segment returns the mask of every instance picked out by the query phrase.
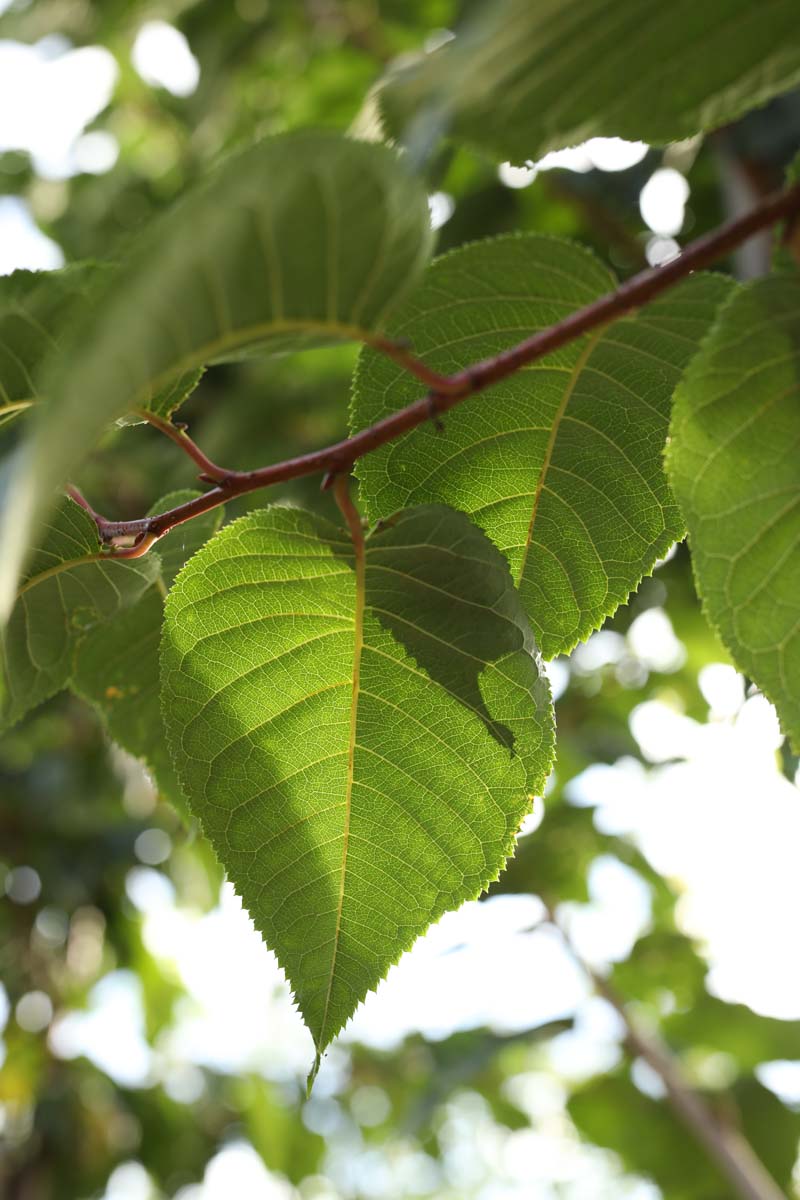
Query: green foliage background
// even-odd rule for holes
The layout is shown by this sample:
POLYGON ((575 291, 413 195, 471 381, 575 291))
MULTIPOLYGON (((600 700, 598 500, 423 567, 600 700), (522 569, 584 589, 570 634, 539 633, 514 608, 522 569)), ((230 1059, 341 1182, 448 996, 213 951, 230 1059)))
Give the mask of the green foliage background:
MULTIPOLYGON (((662 1195, 669 1200, 718 1200, 727 1188, 660 1096, 645 1095, 620 1038, 610 1068, 571 1076, 560 1068, 557 1047, 572 1025, 570 1012, 561 1023, 508 1035, 482 1028, 451 1032, 440 1041, 414 1034, 390 1052, 342 1045, 322 1098, 306 1100, 304 1079, 273 1070, 203 1069, 200 1094, 177 1100, 161 1078, 143 1087, 127 1087, 85 1058, 62 1060, 42 1032, 30 1033, 9 1016, 0 1088, 4 1117, 0 1190, 12 1200, 95 1200, 120 1162, 141 1161, 156 1197, 172 1197, 197 1180, 220 1148, 243 1136, 300 1200, 418 1194, 449 1199, 490 1196, 491 1168, 459 1169, 470 1141, 553 1130, 587 1160, 595 1196, 662 1195), (520 1078, 557 1093, 556 1118, 525 1100, 520 1078), (636 1192, 638 1179, 658 1191, 636 1192)), ((90 702, 57 695, 0 741, 0 851, 4 873, 29 865, 41 877, 42 893, 31 903, 0 900, 0 971, 11 1007, 33 988, 47 992, 58 1014, 87 1006, 93 985, 115 969, 130 970, 141 984, 149 1045, 162 1048, 187 1002, 185 987, 142 941, 142 917, 125 893, 140 834, 156 827, 170 835, 172 851, 159 867, 183 907, 208 911, 216 903, 221 873, 185 806, 169 760, 149 763, 167 801, 108 742, 120 728, 130 741, 147 706, 155 703, 157 662, 141 640, 138 623, 162 603, 162 585, 215 526, 181 528, 136 577, 136 602, 122 609, 111 630, 82 643, 72 686, 90 702), (92 656, 119 655, 113 693, 95 694, 92 656)), ((255 138, 308 126, 342 128, 360 117, 366 92, 385 68, 459 17, 454 0, 301 4, 287 0, 169 4, 160 12, 182 28, 201 64, 200 87, 184 101, 145 86, 130 65, 130 46, 150 6, 126 0, 82 5, 44 0, 12 6, 0 21, 3 36, 28 41, 58 31, 77 45, 101 43, 117 56, 122 71, 112 104, 96 123, 119 139, 121 159, 108 175, 43 182, 20 153, 0 154, 2 188, 29 198, 42 224, 62 244, 68 261, 112 258, 213 163, 255 138)), ((631 733, 629 715, 644 700, 661 698, 700 721, 708 712, 696 679, 701 666, 728 658, 701 616, 684 546, 609 620, 608 629, 624 636, 633 620, 651 607, 664 607, 687 654, 681 668, 650 672, 628 651, 628 673, 612 665, 572 671, 557 706, 559 758, 538 831, 523 838, 510 867, 489 894, 539 896, 549 908, 587 901, 591 865, 609 855, 634 871, 651 897, 652 925, 613 969, 612 983, 645 1022, 664 1036, 721 1119, 743 1130, 783 1190, 790 1190, 800 1134, 800 1116, 759 1083, 755 1069, 765 1061, 800 1058, 799 1028, 724 1002, 707 990, 704 954, 682 931, 673 888, 628 839, 597 830, 590 811, 571 802, 570 782, 589 766, 630 758, 653 770, 631 733)), ((737 171, 763 192, 779 184, 800 137, 800 104, 792 92, 688 149, 651 149, 643 162, 621 174, 550 172, 526 190, 502 186, 492 150, 515 156, 518 141, 498 146, 478 103, 455 120, 473 121, 473 151, 449 143, 429 165, 429 187, 452 195, 456 208, 438 236, 450 290, 475 238, 520 231, 531 248, 547 245, 542 235, 570 236, 594 254, 572 253, 596 292, 645 265, 638 193, 655 166, 690 154, 692 234, 714 228, 727 214, 726 188, 737 171)), ((307 355, 219 364, 202 377, 186 408, 195 438, 215 460, 246 468, 314 448, 347 432, 349 383, 358 352, 351 346, 328 346, 307 355)), ((118 428, 85 464, 80 481, 102 512, 138 517, 166 492, 197 486, 191 464, 153 430, 118 428)), ((453 503, 470 510, 468 470, 439 489, 401 488, 378 454, 361 467, 366 506, 378 517, 401 504, 453 503)), ((641 518, 649 533, 624 567, 617 598, 665 551, 679 524, 666 494, 641 518)), ((757 285, 729 310, 730 332, 719 337, 747 357, 747 334, 762 307, 784 306, 790 323, 792 281, 766 297, 757 285)), ((425 430, 432 460, 476 436, 467 406, 447 421, 447 439, 425 430)), ((78 271, 40 301, 55 332, 68 325, 71 287, 80 295, 86 282, 78 271)), ((657 355, 657 421, 664 427, 677 350, 662 330, 657 355)), ((284 485, 274 495, 329 519, 331 505, 313 478, 284 485)), ((398 372, 367 350, 358 370, 389 396, 398 372)), ((38 350, 31 325, 22 340, 18 315, 0 312, 0 344, 38 350)), ((580 615, 552 635, 550 654, 569 647, 592 623, 580 615)), ((764 97, 794 81, 798 67, 788 52, 764 86, 764 97)), ((554 318, 514 296, 523 332, 554 318)), ((421 323, 414 345, 428 335, 435 354, 438 331, 427 310, 397 318, 421 323)), ((693 463, 671 462, 675 492, 695 483, 693 463)), ((699 339, 704 295, 728 286, 718 277, 697 281, 699 339)), ((573 1184, 550 1181, 539 1194, 588 1197, 573 1184)), ((484 329, 470 328, 476 356, 498 347, 484 329)), ((353 405, 358 424, 377 416, 357 388, 353 405)), ((225 517, 241 516, 263 502, 251 497, 231 503, 225 517)), ((16 422, 1 427, 4 450, 16 446, 16 422)), ((625 479, 609 460, 607 484, 624 490, 625 479)), ((711 614, 724 626, 728 611, 709 596, 711 614)), ((8 402, 27 399, 23 371, 8 402)), ((792 778, 798 761, 786 747, 782 766, 792 778)), ((714 345, 694 369, 712 373, 714 345)), ((630 318, 622 334, 636 343, 637 318, 630 318)), ((653 382, 636 371, 636 383, 652 395, 653 382)), ((727 523, 732 540, 748 532, 727 523)))

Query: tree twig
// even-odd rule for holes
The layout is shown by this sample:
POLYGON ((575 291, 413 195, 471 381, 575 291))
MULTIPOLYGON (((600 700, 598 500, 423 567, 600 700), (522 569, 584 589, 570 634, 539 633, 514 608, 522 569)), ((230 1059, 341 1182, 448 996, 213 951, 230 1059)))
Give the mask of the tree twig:
POLYGON ((179 446, 201 469, 200 478, 205 481, 223 484, 230 472, 220 467, 207 457, 187 433, 187 426, 183 423, 174 423, 144 409, 137 409, 135 415, 163 433, 179 446))
POLYGON ((609 982, 584 961, 554 913, 548 909, 548 921, 559 933, 572 958, 588 978, 594 990, 612 1006, 624 1024, 628 1049, 651 1067, 662 1081, 670 1104, 677 1116, 727 1180, 739 1200, 786 1200, 784 1195, 750 1145, 737 1129, 719 1119, 703 1098, 690 1085, 675 1057, 657 1034, 644 1028, 633 1016, 623 1000, 609 982))
MULTIPOLYGON (((124 551, 126 558, 141 552, 174 527, 243 494, 317 472, 333 476, 349 472, 356 460, 432 419, 555 350, 645 304, 692 273, 715 262, 757 232, 800 214, 800 183, 767 198, 749 212, 688 245, 678 257, 664 265, 641 272, 610 293, 503 352, 473 364, 449 376, 440 376, 427 367, 400 343, 378 337, 371 343, 430 387, 427 395, 346 439, 307 454, 247 472, 225 471, 211 462, 180 429, 164 421, 165 431, 191 455, 209 478, 218 478, 218 485, 201 496, 158 515, 127 521, 104 521, 98 528, 102 540, 111 544, 118 538, 136 538, 135 546, 124 551)), ((146 419, 155 424, 152 413, 146 419)))
POLYGON ((107 523, 105 518, 100 515, 89 503, 80 491, 71 484, 66 489, 67 495, 76 503, 85 510, 98 526, 104 525, 107 523))

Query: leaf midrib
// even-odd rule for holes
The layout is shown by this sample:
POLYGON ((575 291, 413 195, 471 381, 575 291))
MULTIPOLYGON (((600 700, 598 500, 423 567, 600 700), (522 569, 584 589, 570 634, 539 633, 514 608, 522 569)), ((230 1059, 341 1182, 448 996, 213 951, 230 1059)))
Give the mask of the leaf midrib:
POLYGON ((570 402, 574 394, 577 383, 606 327, 600 327, 589 339, 576 362, 553 420, 544 458, 537 481, 530 520, 520 565, 514 584, 519 588, 524 576, 541 498, 561 425, 570 402))
POLYGON ((355 588, 354 641, 347 771, 342 854, 339 891, 337 900, 335 929, 333 939, 333 948, 318 1041, 317 1066, 319 1062, 322 1048, 328 1043, 325 1034, 327 1024, 340 939, 347 870, 354 775, 361 660, 364 643, 365 577, 365 547, 363 535, 359 529, 351 528, 355 557, 355 588))

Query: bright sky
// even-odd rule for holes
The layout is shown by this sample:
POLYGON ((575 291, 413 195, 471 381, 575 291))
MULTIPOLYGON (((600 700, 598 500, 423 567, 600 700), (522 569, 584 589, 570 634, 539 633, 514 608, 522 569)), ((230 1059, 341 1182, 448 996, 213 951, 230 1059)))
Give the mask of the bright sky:
MULTIPOLYGON (((704 671, 700 686, 709 704, 709 720, 701 725, 655 701, 640 706, 632 716, 632 731, 652 769, 633 761, 590 768, 572 787, 573 802, 595 807, 598 828, 632 835, 656 867, 683 889, 681 917, 686 929, 705 942, 718 994, 780 1017, 800 1018, 800 978, 784 948, 795 944, 800 888, 795 849, 800 842, 799 792, 776 769, 777 727, 773 709, 761 698, 744 699, 742 679, 721 663, 704 671)), ((157 866, 163 855, 152 840, 140 846, 143 865, 130 873, 129 897, 143 913, 147 946, 181 977, 190 998, 154 1052, 147 1045, 137 980, 122 970, 100 980, 88 1011, 57 1015, 49 1036, 54 1050, 66 1058, 84 1052, 120 1083, 141 1085, 159 1078, 176 1099, 193 1100, 204 1085, 198 1063, 224 1070, 256 1069, 273 1078, 305 1076, 314 1052, 272 955, 265 949, 228 886, 214 912, 204 915, 177 908, 171 884, 157 866)), ((551 1055, 560 1072, 582 1075, 615 1060, 618 1027, 602 1002, 589 997, 585 982, 555 935, 536 928, 542 909, 532 898, 510 897, 466 905, 432 929, 363 1006, 324 1063, 315 1091, 320 1103, 333 1094, 348 1068, 342 1045, 354 1039, 387 1048, 416 1030, 435 1038, 480 1023, 504 1031, 526 1028, 579 1009, 577 1030, 556 1040, 551 1055)), ((119 72, 113 57, 99 46, 75 50, 54 36, 29 47, 0 40, 0 150, 25 149, 45 180, 112 169, 118 148, 110 134, 85 130, 108 103, 119 72)), ((499 1142, 488 1119, 454 1111, 453 1126, 468 1164, 478 1142, 491 1169, 484 1200, 553 1196, 546 1179, 561 1184, 577 1197, 589 1178, 600 1200, 597 1154, 577 1146, 563 1126, 560 1095, 549 1095, 540 1079, 525 1100, 537 1111, 538 1131, 518 1131, 499 1142)), ((597 861, 590 876, 592 903, 563 914, 583 954, 598 966, 625 955, 649 921, 648 895, 639 878, 612 858, 597 861)), ((583 671, 633 655, 641 668, 676 669, 683 653, 662 610, 651 610, 636 620, 627 637, 601 632, 577 653, 574 669, 583 671)), ((182 1192, 179 1200, 219 1200, 238 1193, 252 1200, 287 1200, 294 1193, 267 1171, 247 1143, 233 1143, 212 1159, 203 1182, 182 1192)), ((132 61, 145 82, 184 97, 196 88, 200 70, 182 34, 162 21, 145 24, 134 43, 132 61)), ((670 167, 656 169, 641 194, 641 215, 653 235, 647 246, 651 261, 662 261, 675 251, 690 187, 682 174, 670 167)), ((25 200, 0 198, 0 275, 18 268, 53 269, 64 261, 59 247, 38 229, 25 200)), ((529 187, 539 171, 553 168, 621 170, 642 160, 648 147, 612 139, 595 139, 524 169, 501 165, 499 177, 508 187, 529 187)), ((138 1163, 114 1171, 104 1200, 150 1200, 148 1176, 138 1163)), ((49 998, 32 994, 14 1018, 30 1030, 47 1027, 49 998)), ((603 1158, 610 1196, 654 1200, 652 1187, 619 1183, 603 1158)), ((452 198, 437 192, 431 199, 433 224, 442 224, 452 213, 452 198)), ((789 1071, 780 1075, 780 1086, 800 1098, 800 1080, 789 1071)), ((566 684, 563 664, 552 665, 556 691, 566 684)))

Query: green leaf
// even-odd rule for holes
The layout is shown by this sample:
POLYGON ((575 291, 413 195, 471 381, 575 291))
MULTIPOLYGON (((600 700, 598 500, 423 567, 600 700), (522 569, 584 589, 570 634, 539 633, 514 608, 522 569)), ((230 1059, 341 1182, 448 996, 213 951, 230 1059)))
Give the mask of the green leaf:
MULTIPOLYGON (((490 889, 487 898, 507 894, 537 894, 551 910, 564 900, 587 904, 591 898, 588 885, 590 870, 595 859, 612 857, 637 873, 650 889, 654 916, 670 923, 674 899, 662 877, 655 872, 638 849, 627 839, 598 831, 594 825, 594 811, 557 800, 549 794, 542 823, 533 831, 519 838, 514 856, 503 873, 490 889)), ((565 737, 560 728, 558 767, 563 768, 565 737)))
MULTIPOLYGON (((45 399, 38 381, 43 363, 57 351, 68 327, 78 321, 80 311, 87 308, 90 296, 111 269, 94 263, 80 263, 60 271, 44 272, 18 271, 0 279, 0 428, 45 399)), ((183 373, 160 390, 152 399, 150 407, 167 417, 199 382, 202 370, 183 373)), ((7 694, 3 720, 15 721, 44 698, 37 689, 31 694, 30 703, 21 699, 14 703, 7 694)), ((60 689, 65 684, 63 668, 51 676, 61 681, 51 688, 42 675, 38 684, 49 692, 60 689)), ((5 499, 9 508, 13 507, 13 492, 10 488, 5 499)), ((94 547, 98 541, 86 528, 86 536, 94 547)), ((165 767, 170 762, 164 754, 165 767)), ((10 686, 4 681, 3 690, 10 686)))
POLYGON ((346 531, 301 510, 276 507, 251 514, 228 526, 189 562, 168 596, 162 655, 162 695, 171 748, 186 795, 261 933, 284 967, 320 1055, 366 995, 433 920, 489 886, 513 849, 515 832, 550 770, 553 735, 549 694, 531 634, 502 556, 462 513, 431 505, 395 515, 372 532, 357 554, 346 531))
MULTIPOLYGON (((40 272, 18 271, 0 279, 0 427, 45 398, 37 381, 42 365, 52 357, 70 324, 75 324, 90 304, 90 296, 102 286, 102 280, 111 278, 113 268, 89 262, 69 266, 62 271, 40 272)), ((167 419, 196 387, 202 375, 202 367, 184 372, 168 382, 148 398, 144 406, 167 419)))
POLYGON ((703 1049, 729 1055, 739 1072, 749 1072, 762 1063, 775 1060, 797 1060, 800 1043, 800 1022, 764 1016, 741 1004, 728 1003, 707 994, 702 994, 682 1011, 675 1012, 665 1019, 664 1030, 671 1045, 678 1049, 693 1052, 703 1049))
MULTIPOLYGON (((661 467, 672 392, 731 285, 720 276, 696 276, 637 314, 620 320, 545 357, 483 394, 470 398, 446 417, 444 434, 427 425, 361 459, 357 469, 367 510, 372 520, 409 505, 439 500, 472 515, 506 556, 546 659, 571 649, 615 610, 684 530, 661 467)), ((570 314, 615 287, 614 277, 586 251, 570 242, 538 236, 512 236, 468 246, 438 259, 390 324, 391 335, 411 340, 416 355, 445 375, 495 354, 570 314)), ((366 348, 359 360, 352 409, 352 426, 358 429, 413 401, 420 386, 391 361, 366 348)))
POLYGON ((81 265, 54 272, 17 271, 0 279, 0 427, 26 410, 42 398, 35 378, 42 362, 51 354, 67 320, 75 316, 76 309, 85 303, 88 284, 96 269, 89 265, 81 265))
POLYGON ((0 697, 0 726, 10 726, 42 701, 68 685, 79 645, 99 625, 117 618, 127 606, 135 603, 149 587, 159 569, 157 556, 124 562, 110 560, 102 551, 93 519, 77 504, 66 498, 51 520, 41 547, 36 551, 18 589, 7 626, 0 641, 3 691, 0 697))
POLYGON ((793 1108, 787 1107, 769 1090, 753 1078, 744 1077, 738 1081, 731 1090, 741 1116, 742 1131, 766 1169, 785 1191, 787 1195, 793 1190, 794 1170, 797 1161, 798 1143, 800 1136, 800 1114, 793 1108))
POLYGON ((150 771, 160 793, 180 804, 182 794, 166 744, 160 705, 158 652, 164 615, 164 603, 159 586, 154 584, 144 594, 137 604, 126 610, 111 624, 102 627, 86 640, 78 654, 75 669, 70 680, 71 689, 94 707, 101 717, 110 737, 127 752, 144 762, 150 771))
POLYGON ((181 374, 258 349, 285 351, 342 339, 369 339, 383 324, 390 308, 427 262, 432 239, 425 191, 395 154, 383 146, 357 142, 335 134, 303 132, 272 138, 225 162, 206 183, 144 233, 131 260, 113 273, 108 285, 53 364, 43 385, 51 404, 16 474, 5 528, 3 574, 12 581, 54 489, 64 482, 108 423, 153 401, 161 415, 175 406, 159 399, 181 374))
POLYGON ((676 395, 668 466, 671 482, 688 527, 697 587, 709 618, 740 669, 752 678, 777 708, 781 722, 796 750, 800 745, 800 558, 797 554, 800 526, 800 278, 780 275, 739 289, 725 308, 676 395))
POLYGON ((492 5, 477 6, 477 16, 453 41, 388 79, 378 97, 389 132, 425 149, 443 131, 518 163, 599 135, 663 144, 721 126, 800 82, 800 40, 797 36, 797 0, 675 0, 669 5, 645 5, 639 0, 497 0, 492 5))
POLYGON ((198 385, 204 372, 204 366, 187 370, 158 388, 155 392, 143 406, 146 410, 168 420, 177 409, 198 385))
MULTIPOLYGON (((182 567, 219 529, 225 517, 225 506, 220 506, 176 526, 156 543, 160 565, 160 590, 163 597, 169 589, 182 567)), ((193 489, 179 489, 165 495, 149 509, 147 516, 156 516, 188 502, 203 494, 193 489)))
POLYGON ((302 1107, 288 1105, 281 1085, 258 1075, 239 1076, 231 1080, 231 1089, 249 1141, 270 1171, 278 1172, 297 1185, 309 1176, 319 1173, 325 1150, 325 1142, 322 1136, 308 1128, 302 1117, 302 1107))
POLYGON ((124 426, 141 424, 146 420, 145 413, 152 413, 166 420, 170 419, 172 415, 198 386, 206 370, 202 366, 181 373, 161 386, 150 391, 149 395, 144 398, 138 410, 127 413, 117 418, 117 425, 124 426))
MULTIPOLYGON (((159 573, 137 603, 119 614, 112 623, 99 626, 80 645, 70 683, 73 690, 92 705, 101 715, 111 738, 131 754, 145 762, 152 774, 160 792, 174 802, 182 803, 182 794, 167 747, 160 702, 159 645, 163 623, 164 597, 181 567, 219 529, 224 509, 218 508, 177 527, 158 541, 158 554, 151 553, 159 573)), ((180 490, 163 497, 150 511, 149 516, 165 511, 200 495, 195 490, 180 490)))
MULTIPOLYGON (((713 1200, 730 1195, 730 1186, 664 1100, 659 1102, 641 1093, 629 1079, 619 1073, 593 1080, 573 1095, 568 1103, 568 1112, 581 1132, 597 1144, 615 1151, 631 1171, 653 1177, 667 1200, 713 1200)), ((788 1187, 796 1158, 800 1119, 754 1079, 740 1079, 730 1093, 704 1097, 713 1110, 717 1102, 722 1120, 739 1127, 757 1155, 783 1188, 788 1187)))
POLYGON ((573 1094, 568 1103, 568 1112, 581 1134, 597 1145, 610 1149, 618 1155, 627 1169, 654 1179, 669 1200, 714 1200, 725 1192, 719 1190, 724 1184, 704 1153, 667 1105, 641 1093, 625 1074, 616 1073, 592 1080, 573 1094))
POLYGON ((589 903, 588 878, 589 870, 594 859, 609 852, 613 844, 610 838, 594 829, 592 810, 576 808, 563 803, 552 806, 548 803, 542 825, 532 833, 520 838, 514 856, 507 869, 490 890, 490 895, 538 893, 550 908, 566 900, 589 903))
MULTIPOLYGON (((698 1010, 705 1011, 704 1004, 711 999, 703 992, 707 966, 690 939, 673 929, 653 929, 638 939, 627 958, 614 965, 612 977, 614 987, 629 1000, 639 1000, 656 1007, 670 994, 677 1008, 693 1014, 698 1010)), ((669 1019, 666 1027, 668 1039, 673 1046, 682 1044, 672 1037, 672 1026, 669 1019)), ((720 1001, 712 1001, 726 1011, 732 1011, 731 1007, 720 1001)), ((680 1012, 679 1022, 685 1014, 680 1012)))

